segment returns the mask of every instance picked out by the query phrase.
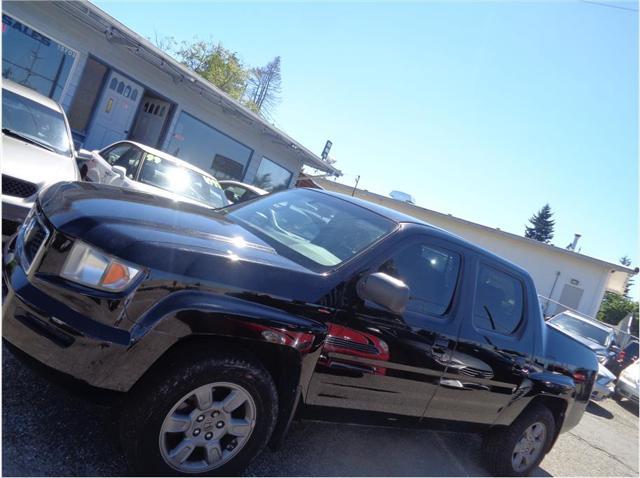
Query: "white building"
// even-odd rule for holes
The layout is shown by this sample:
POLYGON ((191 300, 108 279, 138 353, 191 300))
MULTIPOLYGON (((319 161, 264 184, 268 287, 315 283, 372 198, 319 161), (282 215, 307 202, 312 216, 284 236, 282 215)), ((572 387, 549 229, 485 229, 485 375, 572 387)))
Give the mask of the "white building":
POLYGON ((129 138, 158 148, 193 163, 221 179, 230 178, 258 184, 269 191, 294 185, 303 164, 335 175, 339 172, 316 155, 275 127, 256 115, 89 2, 26 2, 4 1, 2 5, 2 73, 4 77, 29 86, 61 103, 68 116, 77 148, 97 149, 116 141, 129 138))
POLYGON ((535 282, 538 294, 546 298, 540 301, 546 315, 552 315, 561 310, 572 309, 592 317, 596 315, 606 290, 622 295, 629 277, 638 272, 618 264, 611 263, 585 255, 503 231, 485 226, 387 197, 324 179, 314 177, 313 181, 324 189, 354 196, 391 208, 412 216, 453 233, 498 255, 509 260, 528 271, 535 282))

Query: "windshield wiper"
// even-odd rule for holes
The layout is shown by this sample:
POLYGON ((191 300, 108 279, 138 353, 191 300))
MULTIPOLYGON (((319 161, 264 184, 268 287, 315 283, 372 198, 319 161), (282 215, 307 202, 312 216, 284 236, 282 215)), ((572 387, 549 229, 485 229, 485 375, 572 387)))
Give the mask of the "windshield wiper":
POLYGON ((7 135, 17 138, 45 149, 55 153, 55 149, 50 146, 46 144, 24 135, 16 131, 12 130, 8 128, 2 128, 2 132, 7 135))

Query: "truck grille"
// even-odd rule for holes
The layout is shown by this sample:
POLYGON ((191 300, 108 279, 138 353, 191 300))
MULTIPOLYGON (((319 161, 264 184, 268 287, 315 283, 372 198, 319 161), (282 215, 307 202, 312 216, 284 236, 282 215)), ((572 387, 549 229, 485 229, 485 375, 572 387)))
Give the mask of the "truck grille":
POLYGON ((18 222, 3 218, 2 221, 2 235, 6 236, 10 236, 14 234, 16 232, 20 225, 20 223, 18 222))
POLYGON ((35 184, 6 175, 2 174, 2 193, 11 196, 26 198, 33 196, 37 192, 38 188, 35 184))
POLYGON ((23 243, 23 250, 22 252, 25 264, 23 264, 27 270, 31 267, 38 254, 43 246, 45 241, 49 235, 49 232, 45 226, 41 223, 36 214, 35 214, 29 219, 29 223, 25 224, 24 228, 23 243))

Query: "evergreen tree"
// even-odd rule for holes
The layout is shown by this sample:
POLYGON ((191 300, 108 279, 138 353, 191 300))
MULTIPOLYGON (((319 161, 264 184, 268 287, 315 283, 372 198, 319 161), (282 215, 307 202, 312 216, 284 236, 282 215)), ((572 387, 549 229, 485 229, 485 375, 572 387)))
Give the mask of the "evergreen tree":
MULTIPOLYGON (((624 290, 624 297, 628 299, 630 299, 630 293, 631 289, 633 286, 633 279, 634 278, 630 277, 627 282, 626 286, 624 290)), ((619 259, 619 262, 623 265, 627 267, 631 267, 631 259, 626 255, 619 259)))
POLYGON ((549 205, 550 204, 545 204, 540 210, 529 219, 531 226, 526 226, 525 233, 525 237, 537 240, 545 243, 549 243, 553 237, 554 233, 554 226, 555 222, 552 218, 553 214, 549 205))

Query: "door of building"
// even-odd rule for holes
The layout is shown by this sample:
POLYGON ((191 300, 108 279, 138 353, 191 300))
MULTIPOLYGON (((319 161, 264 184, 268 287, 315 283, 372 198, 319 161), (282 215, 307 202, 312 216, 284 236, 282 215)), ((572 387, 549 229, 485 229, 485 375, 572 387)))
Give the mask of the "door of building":
POLYGON ((157 147, 160 141, 160 137, 169 114, 171 104, 169 102, 157 99, 149 96, 145 96, 142 101, 142 108, 140 108, 130 139, 153 147, 157 147))
POLYGON ((561 295, 558 301, 559 303, 556 308, 555 315, 563 311, 568 309, 577 310, 580 304, 581 299, 584 292, 584 289, 569 284, 565 284, 562 291, 561 295))
POLYGON ((129 137, 130 129, 138 107, 144 92, 143 87, 115 71, 111 71, 103 89, 91 126, 83 145, 86 150, 100 149, 109 144, 129 137))

